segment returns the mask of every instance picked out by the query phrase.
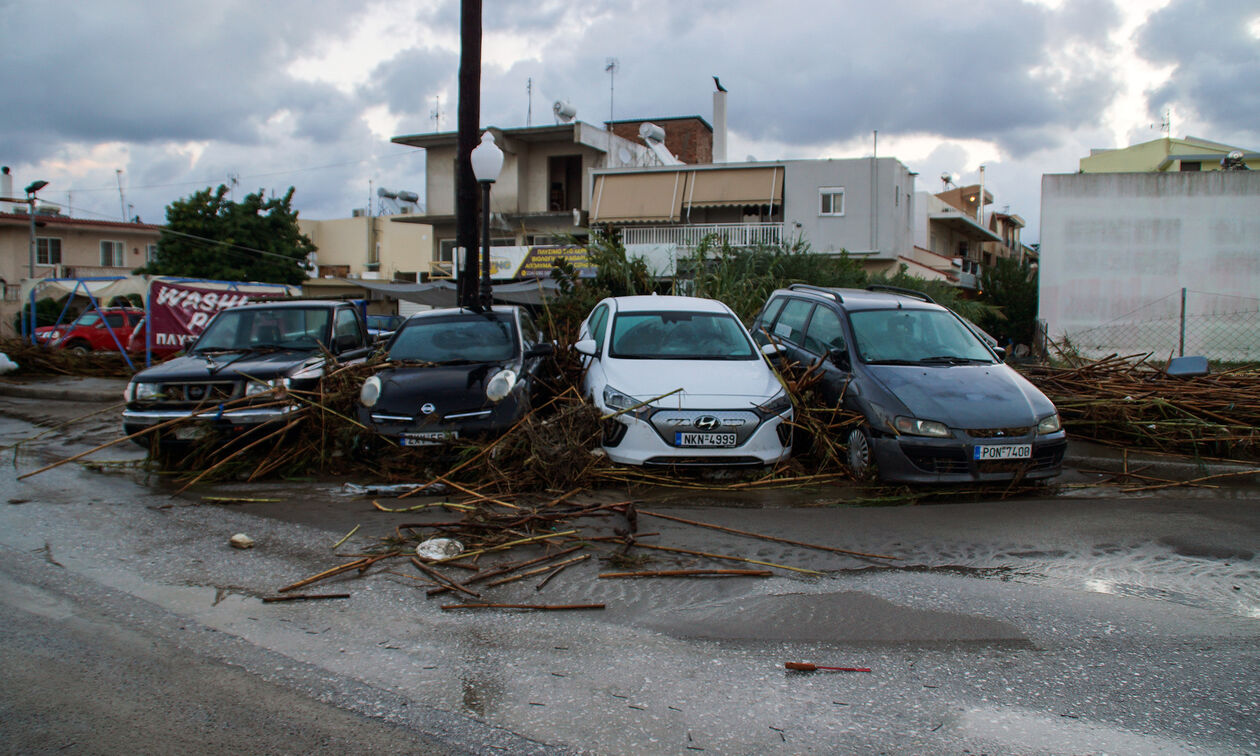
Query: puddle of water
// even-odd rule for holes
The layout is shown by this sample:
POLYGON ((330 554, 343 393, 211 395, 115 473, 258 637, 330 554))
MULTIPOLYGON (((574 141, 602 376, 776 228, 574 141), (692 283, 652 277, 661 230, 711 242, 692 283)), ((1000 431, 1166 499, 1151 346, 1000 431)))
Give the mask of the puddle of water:
POLYGON ((1157 756, 1195 752, 1188 745, 1166 737, 1139 733, 1096 722, 1077 719, 1068 714, 1057 716, 1017 709, 978 708, 965 711, 954 725, 961 735, 1000 743, 1012 752, 1033 753, 1078 753, 1082 754, 1123 753, 1157 756))

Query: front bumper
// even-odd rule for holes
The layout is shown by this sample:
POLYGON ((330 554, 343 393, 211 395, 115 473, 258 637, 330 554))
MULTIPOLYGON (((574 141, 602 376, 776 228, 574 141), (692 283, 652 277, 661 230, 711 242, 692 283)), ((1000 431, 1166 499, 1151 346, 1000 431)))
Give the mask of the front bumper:
POLYGON ((379 435, 387 437, 400 444, 406 435, 418 436, 425 434, 452 434, 451 439, 495 437, 502 434, 518 422, 529 409, 529 404, 517 397, 511 397, 493 406, 453 412, 442 416, 422 415, 407 416, 363 407, 358 407, 358 418, 361 423, 379 435))
POLYGON ((871 447, 881 480, 902 483, 954 483, 1010 481, 1018 477, 1024 480, 1039 480, 1056 476, 1061 473, 1063 457, 1067 448, 1066 433, 1060 430, 1054 433, 1037 436, 1011 437, 1002 438, 1000 444, 1031 444, 1031 458, 999 461, 978 461, 973 458, 976 444, 993 444, 995 439, 932 438, 913 436, 882 436, 871 438, 871 447))
MULTIPOLYGON (((791 455, 791 433, 792 411, 788 410, 781 414, 762 420, 752 433, 736 446, 717 448, 677 446, 666 441, 649 421, 624 414, 606 422, 619 424, 625 430, 610 434, 606 428, 604 450, 609 459, 619 464, 634 465, 676 465, 699 466, 768 465, 786 460, 791 455), (616 438, 615 445, 610 443, 610 435, 616 438)), ((705 410, 678 410, 678 414, 701 415, 722 415, 723 411, 705 410)), ((608 413, 608 409, 600 406, 601 412, 608 413)), ((745 410, 732 410, 741 413, 745 410)))
POLYGON ((220 431, 230 432, 244 430, 264 424, 283 420, 300 408, 297 404, 287 404, 282 406, 257 408, 245 407, 226 409, 215 407, 197 409, 183 408, 125 408, 123 414, 124 428, 128 435, 165 423, 180 420, 209 425, 220 431))

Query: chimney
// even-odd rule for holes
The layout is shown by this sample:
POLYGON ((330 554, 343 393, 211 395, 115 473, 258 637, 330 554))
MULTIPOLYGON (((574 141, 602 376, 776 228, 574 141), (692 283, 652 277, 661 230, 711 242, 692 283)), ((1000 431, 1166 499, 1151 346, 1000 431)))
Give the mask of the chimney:
MULTIPOLYGON (((9 166, 3 166, 0 170, 0 197, 9 198, 13 198, 13 178, 9 166)), ((5 212, 12 213, 17 205, 7 202, 0 202, 0 212, 5 212)))
POLYGON ((727 90, 721 85, 718 76, 713 76, 716 89, 713 96, 713 126, 712 163, 725 163, 727 159, 727 143, 726 114, 727 110, 726 99, 727 90))

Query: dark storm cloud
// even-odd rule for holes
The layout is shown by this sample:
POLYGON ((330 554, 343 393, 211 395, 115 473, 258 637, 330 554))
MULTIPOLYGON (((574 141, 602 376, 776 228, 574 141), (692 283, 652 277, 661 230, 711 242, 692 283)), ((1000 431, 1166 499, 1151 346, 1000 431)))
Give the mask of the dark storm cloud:
POLYGON ((935 133, 954 138, 991 138, 1017 154, 1034 149, 1061 127, 1097 122, 1117 88, 1113 71, 1092 69, 1070 57, 1072 44, 1103 45, 1119 19, 1112 3, 1101 0, 1070 2, 1059 10, 992 0, 961 6, 894 1, 877 4, 800 2, 756 3, 697 3, 641 2, 614 16, 596 16, 582 39, 549 48, 542 62, 535 64, 535 83, 553 92, 570 92, 584 119, 598 121, 607 117, 609 80, 603 69, 606 57, 619 57, 621 66, 616 82, 616 118, 710 114, 711 74, 719 74, 730 92, 729 125, 749 137, 805 145, 845 140, 877 129, 887 133, 935 133))
MULTIPOLYGON (((370 102, 387 103, 391 111, 405 117, 404 130, 428 116, 434 105, 434 96, 444 91, 454 92, 459 63, 458 54, 427 48, 411 48, 376 66, 367 85, 362 88, 363 97, 370 102)), ((455 109, 453 101, 449 112, 454 113, 455 109)))
POLYGON ((278 110, 298 110, 316 104, 325 111, 339 98, 335 90, 293 80, 283 69, 294 57, 317 48, 322 37, 343 26, 340 20, 355 4, 329 1, 302 3, 205 3, 165 2, 95 3, 55 2, 15 4, 5 8, 3 108, 0 112, 0 127, 11 150, 35 160, 48 143, 40 137, 51 135, 62 140, 145 142, 168 140, 223 140, 242 143, 257 142, 261 123, 278 110))
POLYGON ((1153 112, 1157 112, 1170 105, 1186 104, 1207 121, 1225 131, 1248 132, 1255 138, 1260 128, 1260 42, 1248 26, 1260 19, 1260 7, 1252 0, 1175 0, 1154 15, 1138 33, 1139 54, 1157 64, 1176 64, 1170 79, 1149 97, 1153 112))

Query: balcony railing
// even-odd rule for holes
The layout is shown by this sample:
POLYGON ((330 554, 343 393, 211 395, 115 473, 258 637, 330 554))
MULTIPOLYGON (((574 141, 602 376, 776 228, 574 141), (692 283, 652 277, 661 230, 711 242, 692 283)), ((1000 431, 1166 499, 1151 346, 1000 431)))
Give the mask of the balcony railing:
POLYGON ((671 245, 682 247, 697 247, 703 239, 712 235, 734 247, 749 247, 763 245, 780 245, 783 235, 783 223, 749 223, 745 224, 710 224, 622 228, 622 240, 624 244, 671 245))

